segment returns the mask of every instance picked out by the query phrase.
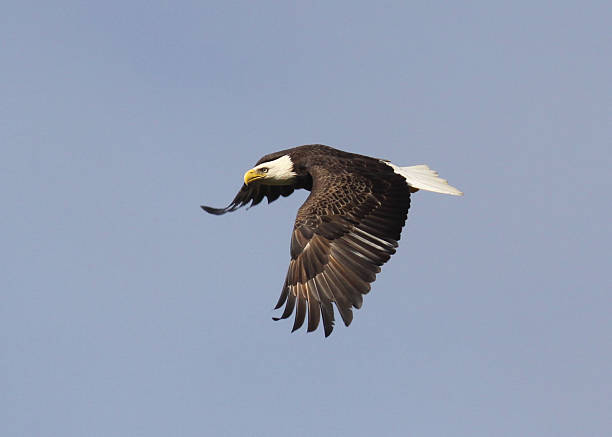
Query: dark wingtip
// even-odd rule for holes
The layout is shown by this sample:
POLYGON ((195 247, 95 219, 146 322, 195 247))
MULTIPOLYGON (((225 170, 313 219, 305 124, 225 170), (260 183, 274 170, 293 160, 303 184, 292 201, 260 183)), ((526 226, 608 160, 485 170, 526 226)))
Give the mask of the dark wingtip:
POLYGON ((330 325, 324 324, 324 330, 325 338, 329 337, 333 330, 334 324, 333 321, 330 325))
POLYGON ((199 206, 205 211, 208 213, 215 215, 221 215, 227 212, 227 210, 223 208, 214 208, 207 206, 203 205, 199 206))

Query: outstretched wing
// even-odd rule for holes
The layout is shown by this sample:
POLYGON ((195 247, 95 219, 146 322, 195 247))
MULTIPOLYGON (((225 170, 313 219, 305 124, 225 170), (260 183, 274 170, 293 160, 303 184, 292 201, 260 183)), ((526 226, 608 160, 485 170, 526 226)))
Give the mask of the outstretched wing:
POLYGON ((250 207, 259 204, 265 196, 269 203, 277 199, 281 196, 289 196, 294 190, 294 186, 268 186, 254 183, 249 185, 244 184, 231 203, 227 206, 223 208, 215 208, 208 206, 202 205, 201 208, 208 213, 216 215, 221 215, 228 212, 232 212, 241 207, 251 202, 250 207))
POLYGON ((371 164, 360 170, 332 173, 323 167, 313 167, 308 170, 313 178, 313 187, 310 195, 298 212, 291 240, 291 259, 286 279, 276 309, 285 305, 284 312, 276 320, 288 318, 296 310, 293 331, 301 327, 308 315, 308 332, 315 330, 322 318, 326 337, 331 334, 334 324, 333 302, 347 327, 352 321, 352 307, 361 308, 363 299, 380 268, 395 252, 410 204, 410 190, 403 177, 394 173, 390 167, 383 163, 371 164))

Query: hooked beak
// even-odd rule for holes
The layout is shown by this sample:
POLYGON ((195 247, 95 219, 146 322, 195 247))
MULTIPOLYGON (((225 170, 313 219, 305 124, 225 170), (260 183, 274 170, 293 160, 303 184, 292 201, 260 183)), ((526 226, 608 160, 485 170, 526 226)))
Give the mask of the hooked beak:
POLYGON ((249 169, 244 175, 244 183, 247 185, 251 182, 255 180, 261 179, 265 177, 265 175, 261 173, 254 169, 249 169))

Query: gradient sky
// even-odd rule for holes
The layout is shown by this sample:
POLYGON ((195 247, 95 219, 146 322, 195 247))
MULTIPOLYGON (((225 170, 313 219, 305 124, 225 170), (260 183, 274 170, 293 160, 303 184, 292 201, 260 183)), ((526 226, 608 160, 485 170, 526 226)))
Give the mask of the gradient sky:
POLYGON ((8 1, 0 13, 0 191, 2 202, 0 241, 0 435, 5 436, 310 436, 314 435, 389 436, 612 436, 611 204, 612 134, 612 7, 605 1, 329 2, 210 1, 50 2, 8 1), (217 218, 203 213, 198 205, 226 206, 240 187, 243 173, 263 155, 286 147, 316 142, 391 160, 400 166, 427 163, 465 192, 464 198, 416 192, 398 252, 385 266, 349 329, 340 324, 326 340, 322 331, 290 333, 292 321, 271 321, 289 260, 289 239, 295 214, 307 193, 217 218))

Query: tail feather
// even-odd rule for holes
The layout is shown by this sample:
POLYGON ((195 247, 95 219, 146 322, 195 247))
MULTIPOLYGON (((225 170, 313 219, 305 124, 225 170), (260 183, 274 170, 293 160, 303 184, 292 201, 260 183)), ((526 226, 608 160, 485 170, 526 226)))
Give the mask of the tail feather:
POLYGON ((406 180, 407 184, 414 188, 429 191, 446 194, 461 196, 463 192, 448 184, 447 180, 440 178, 437 172, 431 169, 426 165, 423 164, 414 166, 402 167, 397 166, 389 162, 385 162, 393 168, 395 172, 403 176, 406 180))

